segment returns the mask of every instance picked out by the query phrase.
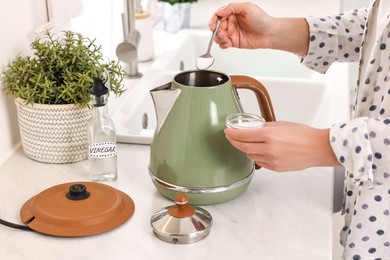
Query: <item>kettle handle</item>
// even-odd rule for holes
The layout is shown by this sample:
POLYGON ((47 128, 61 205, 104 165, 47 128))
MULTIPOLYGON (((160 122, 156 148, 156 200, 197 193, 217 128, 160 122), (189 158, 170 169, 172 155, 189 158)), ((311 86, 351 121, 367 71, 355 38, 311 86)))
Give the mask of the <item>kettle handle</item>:
MULTIPOLYGON (((242 75, 231 75, 232 84, 235 89, 248 89, 254 92, 256 96, 261 113, 263 118, 267 121, 276 121, 276 119, 272 104, 271 99, 264 85, 255 79, 251 77, 242 75)), ((259 169, 262 167, 255 163, 255 169, 259 169)))
POLYGON ((231 75, 232 84, 235 89, 247 89, 253 91, 256 96, 261 113, 263 118, 267 121, 276 121, 276 119, 272 104, 271 99, 264 85, 255 79, 251 77, 242 75, 231 75))

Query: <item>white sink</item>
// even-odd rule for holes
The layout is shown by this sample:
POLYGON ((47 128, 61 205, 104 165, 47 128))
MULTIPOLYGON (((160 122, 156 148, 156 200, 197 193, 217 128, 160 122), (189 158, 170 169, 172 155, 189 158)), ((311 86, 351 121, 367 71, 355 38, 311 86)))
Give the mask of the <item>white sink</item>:
MULTIPOLYGON (((268 90, 273 104, 277 120, 293 121, 307 124, 317 127, 329 127, 331 123, 348 116, 348 99, 344 98, 348 96, 348 66, 340 64, 333 65, 334 69, 329 71, 326 75, 321 75, 308 69, 299 63, 299 58, 291 53, 269 50, 244 50, 232 49, 222 50, 217 46, 213 46, 212 51, 215 61, 211 69, 223 72, 230 75, 236 74, 247 75, 258 79, 268 90), (334 101, 341 98, 345 100, 334 101)), ((150 144, 153 137, 156 121, 153 103, 150 95, 149 90, 171 81, 180 70, 194 70, 196 57, 204 53, 209 41, 210 32, 206 30, 183 30, 175 35, 164 52, 154 61, 149 70, 145 72, 143 78, 138 81, 131 92, 127 94, 119 108, 114 112, 113 117, 116 125, 118 142, 150 144)), ((239 95, 245 112, 259 113, 254 95, 247 90, 240 90, 239 95)))

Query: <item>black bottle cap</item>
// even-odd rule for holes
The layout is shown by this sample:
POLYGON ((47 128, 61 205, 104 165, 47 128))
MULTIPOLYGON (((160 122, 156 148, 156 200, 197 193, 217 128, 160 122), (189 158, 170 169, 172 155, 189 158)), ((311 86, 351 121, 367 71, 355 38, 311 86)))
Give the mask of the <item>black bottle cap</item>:
POLYGON ((98 97, 99 97, 108 93, 108 88, 104 86, 103 80, 97 77, 93 77, 94 83, 90 90, 90 93, 95 96, 98 97))

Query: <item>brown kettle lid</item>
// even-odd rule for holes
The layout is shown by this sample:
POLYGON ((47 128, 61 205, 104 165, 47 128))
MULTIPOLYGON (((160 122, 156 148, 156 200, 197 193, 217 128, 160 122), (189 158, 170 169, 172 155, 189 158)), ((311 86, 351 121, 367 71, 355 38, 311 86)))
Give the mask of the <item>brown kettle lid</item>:
POLYGON ((20 214, 21 219, 30 228, 41 233, 54 236, 67 237, 77 237, 97 234, 111 230, 123 224, 133 215, 135 207, 132 199, 126 194, 110 186, 104 184, 92 182, 74 182, 54 186, 45 190, 28 200, 21 209, 20 214))

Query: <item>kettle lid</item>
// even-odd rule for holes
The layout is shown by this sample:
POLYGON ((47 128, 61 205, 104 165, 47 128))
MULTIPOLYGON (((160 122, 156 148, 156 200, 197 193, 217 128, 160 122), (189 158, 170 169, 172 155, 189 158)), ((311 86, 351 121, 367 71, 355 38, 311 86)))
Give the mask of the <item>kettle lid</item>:
POLYGON ((22 207, 20 213, 21 220, 30 228, 41 233, 54 236, 67 237, 78 237, 99 234, 113 229, 123 224, 133 215, 135 207, 132 199, 126 194, 114 188, 104 184, 92 182, 75 182, 57 185, 47 189, 36 195, 27 201, 22 207))
POLYGON ((197 242, 203 239, 209 234, 212 224, 212 217, 210 213, 202 208, 193 206, 188 204, 188 197, 184 194, 180 194, 176 196, 175 205, 169 206, 155 213, 151 218, 150 222, 153 229, 153 233, 161 240, 169 243, 180 244, 187 244, 197 242))

